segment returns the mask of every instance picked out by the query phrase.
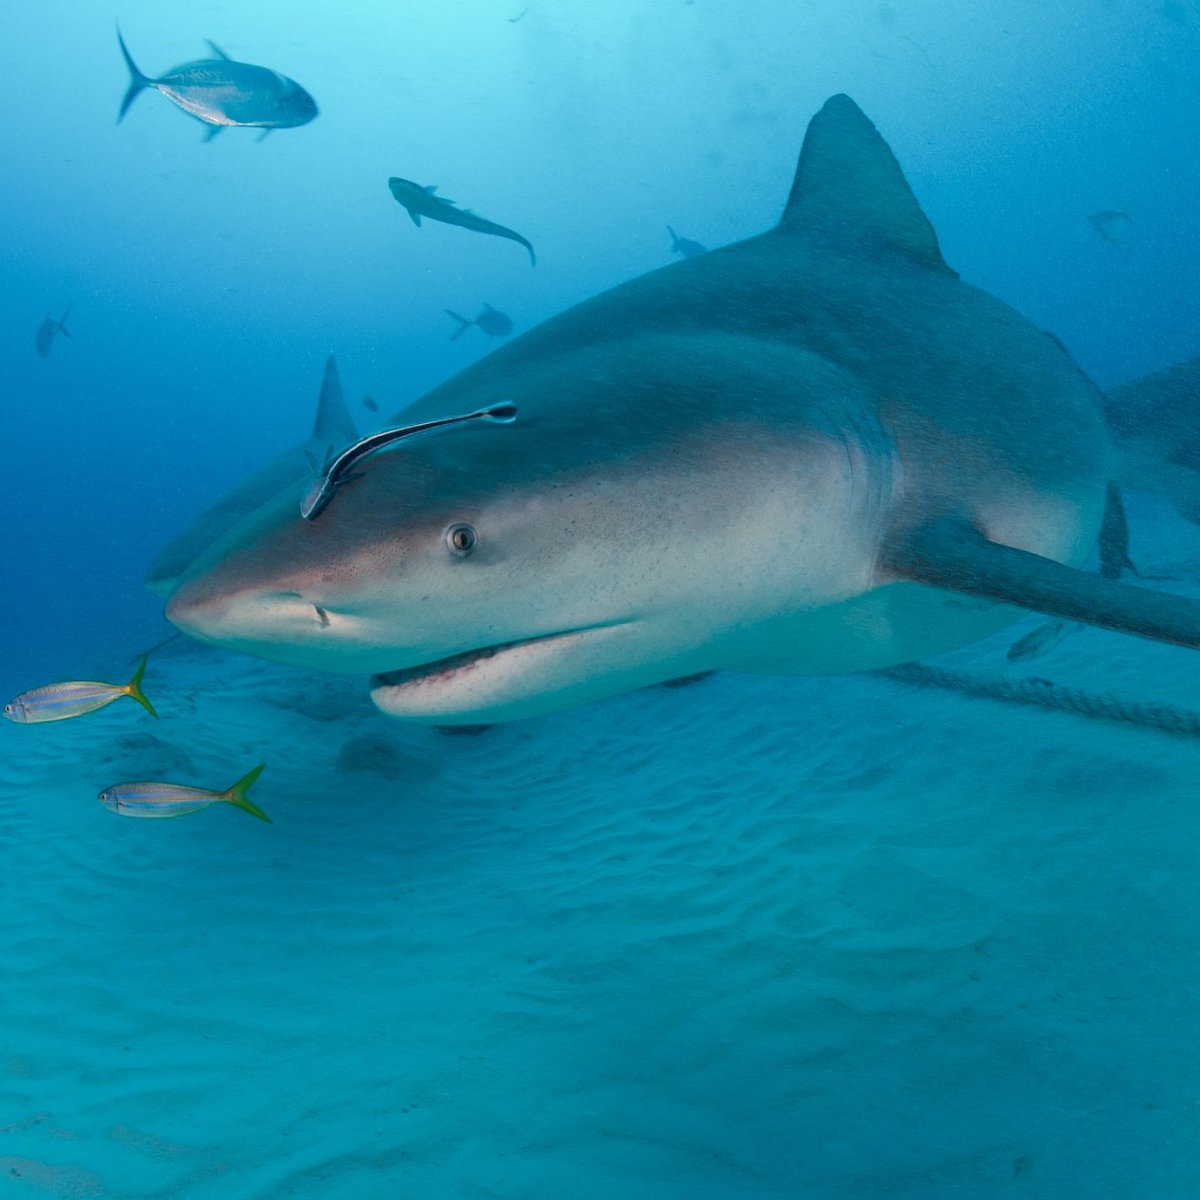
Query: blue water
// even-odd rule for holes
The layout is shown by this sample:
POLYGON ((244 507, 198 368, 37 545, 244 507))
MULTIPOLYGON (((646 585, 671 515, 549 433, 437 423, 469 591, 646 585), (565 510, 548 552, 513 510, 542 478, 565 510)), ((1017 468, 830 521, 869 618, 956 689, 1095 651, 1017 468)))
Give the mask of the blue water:
MULTIPOLYGON (((719 679, 676 692, 657 690, 468 739, 388 723, 352 684, 197 650, 154 659, 146 688, 165 715, 157 725, 128 701, 73 725, 1 729, 0 1176, 13 1195, 148 1197, 905 1197, 1190 1197, 1200 1193, 1195 780, 1200 757, 1188 742, 867 681, 719 679), (94 802, 99 788, 142 771, 221 788, 265 758, 256 796, 275 826, 224 810, 177 822, 121 822, 94 802)), ((1195 356, 1199 340, 1200 6, 1190 0, 1065 3, 549 3, 453 2, 425 5, 214 4, 188 13, 138 0, 115 13, 139 66, 152 75, 206 52, 202 38, 299 79, 322 107, 314 124, 267 138, 233 129, 202 145, 202 127, 150 92, 114 124, 126 80, 110 12, 69 0, 8 15, 0 241, 6 585, 0 675, 4 695, 63 676, 124 677, 137 650, 169 632, 140 580, 155 551, 230 484, 307 434, 325 355, 336 352, 355 415, 367 391, 390 413, 489 349, 478 330, 451 344, 447 307, 472 315, 487 300, 526 329, 581 298, 670 260, 665 224, 712 247, 763 231, 779 217, 806 122, 832 92, 850 92, 889 139, 954 268, 1056 333, 1101 387, 1195 356), (428 223, 418 231, 386 191, 393 173, 420 181, 531 238, 539 253, 428 223), (71 301, 70 337, 38 359, 33 332, 71 301), (1129 210, 1118 245, 1103 242, 1085 220, 1098 209, 1129 210)), ((1032 669, 1077 686, 1195 704, 1187 653, 1087 631, 1032 669)), ((1135 557, 1198 593, 1200 534, 1161 503, 1133 497, 1135 557)), ((960 665, 1002 671, 1004 637, 963 653, 960 665)))

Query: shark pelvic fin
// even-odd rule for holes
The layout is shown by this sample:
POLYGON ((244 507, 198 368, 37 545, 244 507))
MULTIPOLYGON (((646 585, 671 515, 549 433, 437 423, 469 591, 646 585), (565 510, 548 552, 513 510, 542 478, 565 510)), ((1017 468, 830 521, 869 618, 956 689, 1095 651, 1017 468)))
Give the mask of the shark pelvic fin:
POLYGON ((1035 554, 990 541, 965 521, 945 519, 914 529, 886 553, 883 565, 898 577, 948 590, 1012 604, 1037 612, 1200 650, 1200 602, 1188 598, 1149 590, 1092 575, 1035 554))
POLYGON ((841 248, 892 249, 930 266, 949 271, 940 251, 935 231, 916 200, 892 151, 856 103, 843 93, 832 97, 811 120, 804 140, 792 188, 778 229, 783 232, 800 231, 815 234, 841 248))

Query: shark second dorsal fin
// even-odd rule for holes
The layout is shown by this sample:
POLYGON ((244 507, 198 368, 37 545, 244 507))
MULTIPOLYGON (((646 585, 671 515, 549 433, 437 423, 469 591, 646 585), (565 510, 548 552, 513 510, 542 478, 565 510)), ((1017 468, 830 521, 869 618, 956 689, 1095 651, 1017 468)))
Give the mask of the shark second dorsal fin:
POLYGON ((890 248, 905 254, 927 265, 949 271, 940 251, 935 231, 916 200, 891 149, 851 97, 841 94, 831 97, 809 124, 789 198, 778 228, 782 232, 799 231, 814 232, 826 240, 847 247, 890 248))
POLYGON ((308 445, 320 447, 332 446, 341 448, 358 440, 357 431, 346 404, 334 355, 330 354, 326 363, 312 435, 308 445))

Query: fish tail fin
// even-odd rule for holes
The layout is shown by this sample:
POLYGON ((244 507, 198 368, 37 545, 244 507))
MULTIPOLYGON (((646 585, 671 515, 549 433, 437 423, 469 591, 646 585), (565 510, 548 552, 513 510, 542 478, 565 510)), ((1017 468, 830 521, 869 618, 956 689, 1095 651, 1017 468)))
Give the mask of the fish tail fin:
POLYGON ((446 314, 459 323, 459 326, 451 336, 451 341, 455 341, 474 323, 449 309, 445 309, 446 314))
POLYGON ((73 305, 69 303, 66 307, 58 323, 59 331, 65 336, 70 337, 71 335, 65 324, 68 316, 69 316, 73 305))
POLYGON ((141 90, 151 85, 152 81, 139 70, 132 58, 118 28, 118 39, 121 51, 130 74, 131 79, 122 101, 117 120, 118 124, 123 119, 132 103, 141 90))
POLYGON ((525 239, 521 237, 520 242, 527 248, 531 262, 531 267, 536 267, 536 256, 533 245, 525 239))
POLYGON ((131 681, 126 686, 126 693, 146 709, 153 717, 157 718, 158 714, 145 695, 142 689, 141 684, 147 662, 148 655, 143 655, 131 681))
POLYGON ((258 818, 268 823, 273 823, 270 817, 248 799, 247 793, 265 768, 265 764, 259 764, 234 784, 222 794, 222 798, 258 818))

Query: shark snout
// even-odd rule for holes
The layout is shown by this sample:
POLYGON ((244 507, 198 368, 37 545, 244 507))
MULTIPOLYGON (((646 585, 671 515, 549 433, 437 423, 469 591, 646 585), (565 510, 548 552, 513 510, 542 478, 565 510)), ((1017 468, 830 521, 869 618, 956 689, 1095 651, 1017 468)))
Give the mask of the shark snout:
POLYGON ((250 590, 239 592, 216 587, 210 578, 201 576, 181 583, 168 599, 165 612, 166 618, 184 632, 194 637, 219 643, 238 643, 279 640, 311 627, 316 630, 329 626, 328 614, 295 591, 250 590))

